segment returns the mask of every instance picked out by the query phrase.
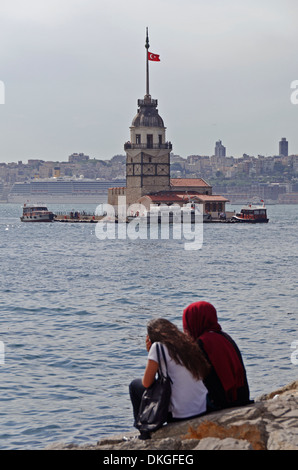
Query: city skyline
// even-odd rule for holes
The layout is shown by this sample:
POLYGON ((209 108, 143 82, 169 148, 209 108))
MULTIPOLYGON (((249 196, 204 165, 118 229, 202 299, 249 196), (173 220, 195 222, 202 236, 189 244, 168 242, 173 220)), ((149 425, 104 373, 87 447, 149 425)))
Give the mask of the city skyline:
MULTIPOLYGON (((261 157, 266 158, 293 156, 297 156, 298 152, 296 153, 289 152, 289 143, 286 137, 281 137, 279 141, 276 144, 276 152, 271 155, 268 154, 264 155, 259 154, 249 155, 245 153, 236 156, 229 153, 223 143, 219 138, 213 145, 213 151, 209 155, 198 152, 188 155, 184 155, 182 156, 172 151, 170 156, 174 157, 176 156, 185 159, 193 156, 208 157, 208 158, 213 157, 233 158, 236 160, 240 160, 246 157, 257 158, 261 157)), ((110 161, 117 157, 125 157, 125 152, 119 153, 109 157, 98 158, 92 155, 87 155, 82 150, 68 155, 60 160, 55 160, 55 158, 50 159, 40 158, 19 159, 15 161, 0 161, 0 164, 17 164, 19 163, 26 164, 30 161, 42 161, 52 163, 65 163, 77 160, 78 161, 96 160, 106 162, 110 161)))
MULTIPOLYGON (((247 157, 256 158, 260 157, 264 158, 266 157, 271 158, 276 157, 297 156, 298 152, 294 153, 289 152, 289 143, 286 137, 281 137, 276 146, 277 151, 271 155, 263 155, 259 154, 253 155, 249 155, 244 153, 241 155, 235 156, 228 153, 226 148, 223 143, 219 138, 214 144, 213 151, 209 155, 200 153, 194 153, 190 155, 186 155, 182 156, 174 152, 171 152, 171 156, 173 157, 177 156, 186 159, 193 156, 210 157, 214 157, 233 158, 236 160, 244 159, 242 158, 247 157)), ((53 163, 65 163, 73 161, 73 162, 78 161, 79 162, 92 160, 105 161, 110 161, 117 157, 126 157, 124 152, 116 154, 108 158, 97 158, 91 155, 88 155, 81 151, 77 152, 74 152, 61 160, 57 160, 53 159, 49 160, 46 160, 41 157, 37 158, 28 159, 27 163, 32 160, 48 162, 53 163)), ((20 163, 26 164, 26 161, 18 159, 20 160, 8 162, 0 161, 0 165, 4 163, 7 164, 12 163, 16 164, 22 162, 20 163)))
POLYGON ((97 159, 109 159, 118 154, 123 154, 123 146, 128 138, 128 126, 136 113, 137 99, 145 94, 145 29, 149 27, 150 51, 160 56, 160 62, 150 64, 150 93, 159 103, 159 111, 164 120, 168 138, 173 144, 173 152, 183 157, 194 154, 213 155, 214 143, 220 139, 227 150, 227 154, 238 158, 244 154, 269 156, 278 154, 278 143, 284 135, 289 143, 289 154, 298 154, 298 138, 297 133, 298 107, 291 102, 291 83, 298 78, 295 47, 298 35, 295 20, 298 7, 294 1, 265 0, 261 3, 254 1, 213 0, 209 2, 187 0, 182 4, 176 0, 152 1, 149 12, 143 16, 147 4, 142 0, 129 0, 124 4, 115 0, 97 2, 93 1, 65 0, 62 5, 55 0, 40 2, 29 0, 24 4, 19 0, 1 4, 1 35, 2 39, 0 79, 5 84, 5 104, 0 105, 0 163, 34 159, 65 161, 72 152, 83 152, 97 159))

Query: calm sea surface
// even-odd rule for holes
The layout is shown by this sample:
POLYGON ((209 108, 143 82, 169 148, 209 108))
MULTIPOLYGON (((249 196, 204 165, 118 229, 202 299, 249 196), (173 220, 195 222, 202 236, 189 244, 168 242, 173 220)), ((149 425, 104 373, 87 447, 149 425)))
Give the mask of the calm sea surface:
MULTIPOLYGON (((145 338, 147 320, 157 316, 166 317, 180 327, 183 308, 193 301, 206 300, 214 304, 217 309, 221 325, 237 342, 242 352, 247 371, 252 399, 298 378, 298 366, 291 362, 292 342, 298 340, 298 254, 297 250, 298 206, 268 206, 269 223, 263 225, 219 224, 204 224, 202 250, 185 251, 184 240, 98 240, 94 224, 28 224, 20 222, 21 205, 2 204, 0 208, 0 253, 1 257, 0 286, 0 338, 5 348, 5 359, 0 366, 0 449, 41 449, 55 441, 84 443, 95 442, 103 436, 132 430, 132 412, 128 392, 129 381, 142 375, 146 361, 145 338)), ((65 209, 70 211, 73 207, 52 205, 51 210, 65 209)), ((95 210, 96 204, 74 208, 95 210)))

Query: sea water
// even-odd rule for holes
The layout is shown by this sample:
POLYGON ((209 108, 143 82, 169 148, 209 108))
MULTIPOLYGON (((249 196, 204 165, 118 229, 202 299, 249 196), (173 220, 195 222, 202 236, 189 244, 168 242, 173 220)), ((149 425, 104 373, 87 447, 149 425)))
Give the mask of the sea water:
MULTIPOLYGON (((183 240, 115 239, 98 240, 94 224, 35 223, 20 223, 21 205, 3 204, 0 208, 0 254, 1 258, 0 283, 0 343, 2 347, 0 358, 0 449, 42 449, 54 442, 94 443, 105 435, 123 433, 132 430, 132 411, 127 387, 133 378, 142 376, 146 362, 145 336, 147 322, 155 316, 165 317, 182 328, 182 311, 190 302, 201 300, 209 301, 216 307, 222 328, 234 338, 241 350, 245 364, 252 398, 271 391, 298 378, 298 366, 293 354, 298 340, 297 319, 298 256, 297 251, 298 209, 296 205, 268 205, 269 224, 204 224, 202 249, 185 251, 183 240)), ((76 210, 94 211, 96 206, 75 206, 76 210)), ((53 206, 51 210, 72 210, 70 206, 53 206)))

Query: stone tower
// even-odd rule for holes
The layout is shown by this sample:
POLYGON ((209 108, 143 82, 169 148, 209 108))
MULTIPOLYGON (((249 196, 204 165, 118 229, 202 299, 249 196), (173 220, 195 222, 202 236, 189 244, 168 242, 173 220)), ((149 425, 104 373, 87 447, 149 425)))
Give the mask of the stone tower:
POLYGON ((126 152, 126 204, 129 205, 136 202, 142 196, 160 191, 170 191, 170 153, 172 149, 171 143, 166 141, 166 130, 163 120, 158 113, 157 104, 157 100, 151 98, 149 91, 149 60, 158 60, 156 55, 149 52, 149 48, 148 29, 145 46, 147 50, 146 57, 147 70, 146 81, 146 93, 143 99, 138 99, 138 108, 137 113, 132 122, 130 129, 130 141, 125 143, 124 148, 126 152))

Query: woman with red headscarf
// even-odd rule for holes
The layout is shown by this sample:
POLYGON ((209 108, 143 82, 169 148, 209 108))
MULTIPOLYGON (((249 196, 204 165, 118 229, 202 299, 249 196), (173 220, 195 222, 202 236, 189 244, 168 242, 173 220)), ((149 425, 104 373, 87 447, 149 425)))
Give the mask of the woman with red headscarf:
POLYGON ((209 411, 235 406, 240 406, 248 404, 253 402, 249 398, 249 389, 246 376, 246 373, 241 354, 236 344, 229 335, 223 332, 217 318, 217 312, 213 305, 207 302, 202 301, 190 304, 183 312, 183 328, 199 345, 205 356, 211 365, 211 371, 204 381, 205 386, 208 390, 209 411))

